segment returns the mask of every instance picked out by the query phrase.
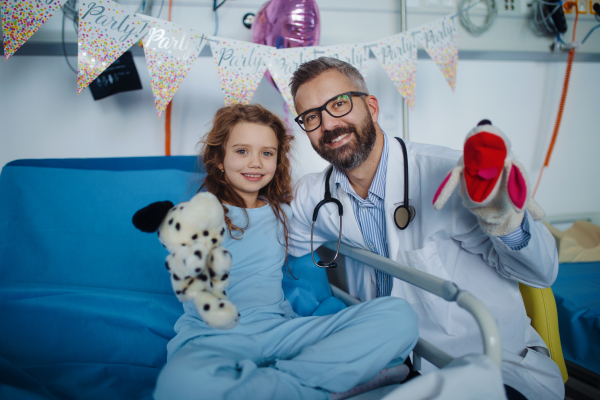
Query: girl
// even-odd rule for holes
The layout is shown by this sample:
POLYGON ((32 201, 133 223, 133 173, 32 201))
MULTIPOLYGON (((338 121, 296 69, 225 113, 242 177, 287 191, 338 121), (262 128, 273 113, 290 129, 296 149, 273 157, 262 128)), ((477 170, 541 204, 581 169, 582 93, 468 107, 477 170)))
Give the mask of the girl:
MULTIPOLYGON (((388 297, 378 299, 348 308, 334 315, 315 317, 297 317, 285 297, 282 287, 283 269, 288 243, 288 221, 291 217, 291 181, 288 154, 293 137, 287 135, 285 126, 279 118, 259 105, 233 105, 219 110, 215 116, 212 129, 206 136, 201 160, 207 172, 203 187, 218 197, 224 206, 229 233, 223 244, 232 254, 233 262, 227 294, 240 313, 238 325, 229 331, 212 329, 202 321, 192 302, 184 303, 184 314, 175 325, 176 336, 168 343, 167 363, 160 374, 154 396, 158 399, 322 399, 344 397, 333 393, 346 391, 359 384, 372 386, 372 382, 365 383, 387 365, 396 365, 387 372, 401 373, 404 361, 418 339, 416 316, 408 304, 401 299, 388 297)), ((383 374, 371 380, 382 381, 383 374)))

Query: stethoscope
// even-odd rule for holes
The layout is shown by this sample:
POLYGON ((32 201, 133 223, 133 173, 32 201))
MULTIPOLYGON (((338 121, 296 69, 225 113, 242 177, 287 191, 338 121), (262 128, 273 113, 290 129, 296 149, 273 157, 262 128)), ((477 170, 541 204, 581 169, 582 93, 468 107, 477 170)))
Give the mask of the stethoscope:
MULTIPOLYGON (((331 166, 326 174, 325 183, 325 192, 324 199, 319 202, 316 206, 313 213, 310 244, 311 244, 311 252, 313 263, 320 268, 336 268, 338 264, 334 262, 338 258, 342 234, 342 226, 343 206, 339 200, 331 197, 329 183, 331 175, 333 171, 333 166, 331 166), (330 262, 316 261, 314 256, 313 241, 314 228, 319 210, 323 205, 328 203, 334 203, 337 205, 340 222, 339 233, 337 247, 335 256, 330 262)), ((403 140, 396 137, 402 147, 404 162, 404 200, 403 204, 397 207, 394 212, 394 221, 399 230, 403 230, 407 228, 409 224, 414 218, 416 213, 414 207, 409 205, 408 160, 406 146, 403 140)))

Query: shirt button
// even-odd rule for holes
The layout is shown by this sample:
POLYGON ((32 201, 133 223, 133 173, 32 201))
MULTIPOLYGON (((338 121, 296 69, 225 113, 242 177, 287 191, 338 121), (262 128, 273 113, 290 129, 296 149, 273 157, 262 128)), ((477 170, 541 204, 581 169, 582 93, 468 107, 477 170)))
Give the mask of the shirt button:
POLYGON ((369 248, 372 250, 374 250, 374 245, 373 244, 369 244, 369 248))
POLYGON ((384 281, 387 281, 387 277, 388 276, 384 277, 384 281))

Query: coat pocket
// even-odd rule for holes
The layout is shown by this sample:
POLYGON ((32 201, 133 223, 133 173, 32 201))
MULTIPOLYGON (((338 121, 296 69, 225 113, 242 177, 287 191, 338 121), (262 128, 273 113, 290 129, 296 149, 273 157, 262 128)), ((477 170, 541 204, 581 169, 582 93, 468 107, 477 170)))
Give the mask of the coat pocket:
MULTIPOLYGON (((445 280, 450 280, 448 273, 444 267, 438 252, 437 244, 434 242, 430 242, 424 248, 407 251, 399 251, 396 258, 396 261, 408 267, 413 268, 445 280)), ((430 303, 439 297, 413 285, 395 278, 392 292, 392 296, 404 298, 411 304, 430 303)))

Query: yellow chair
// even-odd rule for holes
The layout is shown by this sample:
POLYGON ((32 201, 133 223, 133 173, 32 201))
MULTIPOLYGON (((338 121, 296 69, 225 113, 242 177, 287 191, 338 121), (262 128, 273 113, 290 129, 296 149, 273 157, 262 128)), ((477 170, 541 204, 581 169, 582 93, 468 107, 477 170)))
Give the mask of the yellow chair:
POLYGON ((550 351, 552 360, 557 364, 561 372, 564 383, 568 378, 567 370, 565 364, 560 339, 557 312, 555 298, 551 289, 552 288, 538 289, 519 283, 519 287, 525 306, 527 314, 531 320, 531 324, 535 330, 539 333, 550 351))

